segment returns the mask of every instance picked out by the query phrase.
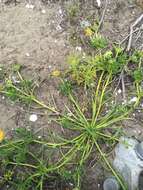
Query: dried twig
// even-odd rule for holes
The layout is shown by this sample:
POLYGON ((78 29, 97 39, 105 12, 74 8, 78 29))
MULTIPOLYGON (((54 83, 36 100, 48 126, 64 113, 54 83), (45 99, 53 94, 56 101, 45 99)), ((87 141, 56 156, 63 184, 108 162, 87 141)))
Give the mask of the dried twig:
POLYGON ((124 69, 123 68, 120 74, 118 82, 115 89, 114 90, 113 94, 115 94, 117 90, 119 87, 120 83, 122 79, 122 74, 124 69))
POLYGON ((140 17, 139 16, 133 24, 132 26, 131 24, 130 31, 130 35, 127 48, 127 51, 130 51, 131 46, 132 42, 133 34, 133 30, 136 25, 139 24, 139 21, 140 23, 143 18, 143 14, 141 14, 140 17))
POLYGON ((126 92, 125 88, 124 75, 124 69, 121 75, 122 88, 123 100, 126 101, 126 92))
POLYGON ((119 80, 113 93, 114 94, 115 94, 120 84, 122 85, 122 94, 124 101, 128 100, 126 98, 126 92, 124 78, 124 72, 126 65, 125 65, 122 70, 119 77, 119 80))
POLYGON ((106 0, 105 4, 105 8, 104 9, 99 23, 98 30, 100 29, 102 24, 104 20, 105 15, 107 8, 108 4, 108 0, 106 0))
POLYGON ((116 44, 122 45, 130 36, 130 35, 135 33, 139 31, 141 29, 139 28, 135 29, 132 33, 130 33, 121 41, 116 44))
POLYGON ((140 29, 139 32, 138 31, 135 41, 136 43, 138 40, 142 35, 142 31, 140 29))
MULTIPOLYGON (((129 52, 131 47, 133 34, 134 33, 138 31, 140 31, 140 29, 139 29, 134 30, 134 28, 140 21, 141 23, 141 21, 143 18, 143 13, 141 16, 136 19, 136 20, 130 28, 129 41, 128 42, 127 51, 129 52)), ((121 80, 122 86, 123 98, 125 102, 126 100, 126 93, 124 79, 124 68, 122 71, 120 80, 121 80)), ((125 39, 126 41, 126 38, 125 39)))

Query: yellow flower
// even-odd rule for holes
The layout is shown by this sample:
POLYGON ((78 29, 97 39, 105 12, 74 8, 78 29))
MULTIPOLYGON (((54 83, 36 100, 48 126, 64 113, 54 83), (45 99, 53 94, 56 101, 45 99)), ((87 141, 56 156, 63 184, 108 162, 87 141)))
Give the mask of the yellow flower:
POLYGON ((4 131, 1 129, 0 130, 0 142, 4 139, 5 135, 4 131))
POLYGON ((93 35, 93 31, 88 27, 84 30, 85 35, 89 37, 93 35))
POLYGON ((52 76, 57 77, 59 77, 61 73, 59 70, 56 70, 52 72, 52 76))

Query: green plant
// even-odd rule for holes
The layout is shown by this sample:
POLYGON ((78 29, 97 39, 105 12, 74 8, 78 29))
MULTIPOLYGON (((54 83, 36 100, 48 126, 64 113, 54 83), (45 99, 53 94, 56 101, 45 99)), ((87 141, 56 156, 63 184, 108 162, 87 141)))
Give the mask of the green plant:
POLYGON ((63 139, 63 143, 61 143, 61 149, 66 147, 66 153, 62 157, 55 168, 58 169, 66 165, 70 165, 70 163, 74 163, 75 169, 75 182, 77 189, 80 189, 80 185, 81 179, 85 173, 83 171, 87 160, 89 159, 93 151, 96 150, 96 155, 100 155, 102 159, 106 164, 113 174, 117 179, 121 186, 123 190, 127 190, 126 186, 123 182, 120 176, 115 172, 107 158, 106 149, 103 145, 109 145, 110 148, 117 142, 120 135, 117 131, 119 130, 118 123, 126 119, 127 120, 129 115, 139 103, 140 100, 143 94, 141 94, 142 90, 137 81, 136 82, 137 96, 137 100, 134 105, 127 105, 129 104, 124 105, 118 104, 111 107, 110 101, 111 103, 111 98, 108 94, 110 89, 110 84, 112 80, 112 72, 107 76, 103 71, 96 84, 96 90, 92 100, 91 107, 92 109, 89 108, 89 113, 91 110, 91 115, 83 113, 81 107, 71 94, 69 96, 73 106, 72 110, 68 107, 66 107, 68 112, 67 114, 62 116, 58 119, 58 123, 60 123, 63 127, 68 129, 74 131, 76 135, 70 139, 63 139), (108 105, 109 112, 105 112, 107 103, 108 105))
POLYGON ((101 54, 101 53, 94 56, 84 56, 84 57, 81 55, 70 55, 68 58, 68 62, 70 66, 69 71, 71 74, 71 78, 77 82, 77 84, 84 84, 85 86, 89 86, 94 83, 98 75, 98 73, 103 71, 114 76, 119 73, 120 73, 123 67, 127 64, 129 60, 128 56, 123 50, 123 49, 115 47, 112 51, 106 51, 106 52, 101 54))
POLYGON ((53 113, 59 114, 59 113, 56 109, 45 104, 41 101, 37 99, 37 98, 34 94, 34 93, 36 86, 33 82, 32 80, 24 80, 19 71, 15 71, 16 82, 15 80, 14 82, 12 78, 6 78, 4 83, 1 87, 0 89, 0 93, 4 94, 7 97, 13 101, 17 101, 22 102, 29 105, 31 103, 35 103, 39 105, 41 107, 49 110, 50 111, 55 112, 53 113))
POLYGON ((135 81, 140 83, 141 82, 143 81, 143 69, 136 69, 133 73, 133 77, 135 81))
POLYGON ((143 53, 140 51, 135 51, 131 57, 130 59, 132 63, 133 62, 134 63, 136 67, 134 69, 131 73, 131 74, 133 78, 136 83, 141 83, 143 80, 143 68, 142 64, 143 58, 143 53))
POLYGON ((95 48, 96 49, 100 49, 105 48, 108 44, 107 40, 105 38, 98 34, 95 35, 91 37, 90 38, 90 43, 91 47, 95 48))
POLYGON ((12 71, 15 72, 20 72, 21 68, 22 70, 22 65, 21 65, 17 63, 18 64, 13 64, 12 67, 12 71))
MULTIPOLYGON (((74 132, 72 137, 67 138, 56 135, 56 139, 53 137, 52 141, 46 140, 39 140, 24 129, 17 129, 16 132, 17 138, 14 140, 4 140, 0 147, 0 162, 2 170, 2 178, 0 181, 2 187, 7 183, 13 187, 11 188, 22 190, 42 190, 45 188, 45 181, 49 183, 55 183, 55 180, 69 180, 69 177, 76 185, 76 189, 80 190, 81 180, 84 174, 84 169, 87 161, 91 156, 93 151, 96 151, 96 155, 99 155, 119 182, 123 190, 127 189, 121 178, 114 170, 108 160, 106 152, 107 148, 106 145, 109 145, 110 147, 118 141, 118 123, 123 120, 128 118, 128 116, 138 104, 143 94, 140 83, 140 74, 136 73, 137 77, 134 83, 136 85, 137 93, 137 100, 134 105, 117 105, 111 106, 111 102, 112 96, 109 96, 110 89, 112 82, 114 76, 121 72, 124 66, 126 66, 131 59, 120 47, 114 47, 113 51, 107 51, 103 54, 99 54, 94 56, 88 56, 82 57, 79 55, 70 56, 69 59, 71 77, 79 84, 83 83, 87 86, 89 86, 94 82, 96 87, 95 94, 92 95, 92 102, 88 106, 88 113, 82 111, 82 109, 78 102, 71 94, 71 85, 63 83, 62 90, 67 93, 72 105, 72 109, 66 106, 67 110, 65 114, 61 113, 54 108, 47 105, 35 97, 35 87, 32 81, 23 79, 19 71, 19 67, 14 68, 14 73, 17 80, 15 83, 10 77, 6 79, 0 91, 2 93, 12 100, 27 103, 37 103, 39 106, 57 114, 57 118, 53 118, 60 126, 74 132), (41 156, 45 147, 49 152, 54 150, 59 151, 59 158, 56 162, 51 164, 41 156), (106 112, 107 104, 109 104, 108 108, 110 112, 106 112), (69 174, 69 169, 72 170, 69 174)), ((141 67, 141 60, 138 66, 138 71, 141 67)))
POLYGON ((2 64, 1 66, 0 64, 0 81, 3 80, 4 76, 5 78, 6 73, 5 69, 2 64))
POLYGON ((71 82, 67 80, 62 80, 59 86, 59 89, 60 93, 66 96, 68 96, 72 91, 72 87, 73 89, 71 82))
POLYGON ((67 14, 70 20, 72 21, 74 17, 75 18, 76 17, 79 11, 79 4, 77 3, 73 3, 75 4, 70 4, 67 8, 67 14))
POLYGON ((108 101, 105 97, 107 89, 111 79, 111 75, 104 78, 104 73, 102 73, 98 82, 96 91, 92 103, 92 110, 91 117, 87 117, 81 110, 80 106, 70 94, 70 98, 73 104, 73 112, 67 106, 67 110, 69 113, 58 119, 58 122, 65 128, 75 131, 78 134, 73 139, 67 140, 63 139, 67 147, 69 146, 69 149, 58 162, 55 169, 62 168, 66 163, 67 165, 75 160, 74 165, 76 165, 75 169, 76 171, 76 180, 77 188, 80 189, 80 182, 82 174, 82 168, 84 168, 84 165, 91 155, 92 151, 96 149, 97 153, 99 153, 104 161, 113 173, 118 180, 123 189, 126 189, 120 177, 116 173, 107 159, 106 155, 101 147, 103 143, 107 145, 107 144, 114 141, 118 142, 118 138, 115 133, 116 129, 111 127, 116 124, 118 127, 117 123, 127 118, 130 108, 123 106, 116 106, 113 108, 106 114, 104 109, 105 105, 108 101), (113 132, 107 134, 108 129, 113 132))
POLYGON ((142 58, 143 60, 143 51, 135 50, 132 54, 130 58, 130 61, 134 63, 138 63, 137 64, 141 61, 142 58))
POLYGON ((62 175, 56 171, 52 172, 52 170, 48 171, 49 170, 47 169, 52 167, 52 163, 49 162, 49 158, 50 152, 49 147, 46 147, 46 150, 42 143, 40 144, 41 141, 30 131, 25 130, 27 129, 21 128, 19 128, 15 130, 13 135, 13 139, 8 140, 4 140, 2 144, 0 146, 0 165, 1 169, 0 176, 0 188, 2 189, 6 186, 8 186, 10 190, 15 190, 13 189, 22 190, 43 190, 50 189, 55 190, 55 188, 61 190, 62 190, 62 187, 60 187, 60 181, 64 184, 66 184, 66 181, 62 175), (50 186, 54 186, 51 189, 50 186), (46 159, 43 158, 46 157, 46 159))
POLYGON ((27 104, 31 102, 32 101, 30 96, 25 96, 21 94, 23 93, 17 90, 19 89, 24 92, 28 94, 29 94, 31 89, 32 89, 32 81, 26 80, 21 80, 23 81, 16 83, 18 84, 14 84, 14 82, 12 80, 8 79, 5 81, 5 85, 3 89, 1 89, 5 91, 2 91, 6 93, 4 94, 13 101, 20 101, 18 100, 22 101, 27 104))
POLYGON ((87 60, 81 59, 83 58, 79 55, 70 55, 68 58, 68 62, 70 65, 69 71, 71 74, 71 76, 72 80, 76 81, 78 85, 83 84, 83 82, 85 86, 88 86, 93 82, 96 75, 96 67, 95 69, 94 65, 90 64, 90 62, 85 61, 87 60))

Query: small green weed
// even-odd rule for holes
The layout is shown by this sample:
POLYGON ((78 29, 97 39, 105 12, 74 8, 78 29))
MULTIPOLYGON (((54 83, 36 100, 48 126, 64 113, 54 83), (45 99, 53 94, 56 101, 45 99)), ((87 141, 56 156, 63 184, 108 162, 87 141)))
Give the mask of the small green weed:
POLYGON ((134 63, 133 68, 131 68, 131 72, 130 70, 131 75, 133 78, 135 82, 140 83, 143 81, 143 64, 142 66, 143 58, 143 52, 139 51, 135 51, 131 57, 130 58, 131 63, 134 63))
POLYGON ((71 74, 71 78, 77 82, 77 84, 84 84, 84 86, 90 86, 96 79, 98 72, 102 72, 103 71, 114 76, 119 73, 120 73, 122 69, 128 62, 129 61, 128 56, 121 48, 114 48, 114 50, 112 51, 106 51, 105 53, 96 55, 94 56, 84 56, 84 57, 81 55, 70 55, 68 58, 68 62, 70 66, 69 71, 71 74))
POLYGON ((0 92, 10 99, 10 100, 15 101, 21 102, 28 105, 31 103, 35 103, 39 105, 41 107, 49 110, 50 111, 57 113, 55 114, 60 114, 54 108, 47 105, 42 102, 43 101, 38 100, 34 93, 35 92, 35 88, 37 87, 32 80, 25 80, 21 75, 19 71, 15 71, 14 81, 13 78, 6 78, 4 83, 1 87, 0 92))
POLYGON ((32 83, 33 85, 32 81, 27 80, 23 80, 19 82, 16 84, 14 84, 14 82, 12 80, 8 79, 5 81, 5 85, 3 89, 2 89, 6 96, 12 100, 13 101, 21 101, 26 104, 28 104, 32 102, 32 99, 30 95, 28 97, 28 93, 29 95, 32 88, 32 83), (25 95, 22 93, 23 91, 25 94, 25 95), (27 93, 27 97, 26 95, 27 93))
POLYGON ((7 186, 8 186, 9 190, 15 190, 13 189, 22 190, 44 190, 48 189, 53 190, 57 189, 59 190, 63 190, 68 184, 64 179, 58 172, 56 173, 54 170, 53 174, 51 169, 49 173, 49 170, 47 169, 52 168, 52 163, 49 163, 48 158, 48 153, 50 156, 50 152, 47 146, 45 151, 44 146, 37 138, 33 133, 23 128, 19 128, 14 131, 13 138, 13 140, 4 140, 2 144, 0 146, 0 165, 1 169, 0 176, 1 176, 0 181, 0 185, 1 189, 2 189, 7 186), (44 160, 44 156, 46 156, 46 160, 45 158, 44 160), (46 151, 46 155, 45 154, 46 151))
POLYGON ((131 56, 130 58, 131 62, 136 63, 138 64, 141 60, 142 58, 143 60, 143 51, 135 50, 131 56))
POLYGON ((13 64, 12 67, 12 71, 15 72, 20 72, 21 68, 22 70, 22 65, 21 65, 17 63, 18 64, 13 64))
POLYGON ((143 67, 142 69, 138 69, 133 72, 133 77, 135 81, 140 83, 141 82, 143 81, 143 67))
POLYGON ((77 3, 72 3, 74 4, 70 4, 67 8, 67 12, 68 18, 71 20, 69 21, 73 21, 73 20, 77 15, 79 12, 79 4, 77 3))
POLYGON ((105 53, 100 53, 94 56, 84 56, 77 54, 68 56, 68 61, 67 61, 70 66, 69 71, 71 75, 71 79, 75 81, 78 85, 83 84, 88 87, 89 87, 95 82, 97 77, 98 77, 98 73, 103 71, 108 74, 112 74, 113 77, 117 77, 118 75, 122 70, 123 69, 127 70, 128 75, 128 70, 130 70, 130 66, 134 65, 133 78, 137 80, 141 80, 142 76, 142 65, 141 67, 142 59, 142 52, 138 51, 133 52, 133 53, 130 57, 122 48, 114 46, 113 50, 106 51, 105 53), (138 63, 140 63, 139 70, 138 67, 138 63))
POLYGON ((83 173, 82 170, 86 162, 90 157, 93 150, 96 150, 101 156, 104 161, 113 173, 118 180, 123 189, 124 190, 126 189, 125 186, 108 161, 106 155, 102 149, 102 144, 110 144, 110 147, 113 142, 118 142, 118 137, 116 131, 118 128, 117 123, 127 118, 130 111, 130 107, 120 106, 115 106, 106 114, 104 110, 105 104, 112 99, 107 99, 106 94, 108 86, 112 77, 110 75, 105 78, 104 73, 102 73, 99 79, 96 90, 95 95, 92 102, 92 110, 91 117, 87 117, 81 110, 80 106, 74 98, 70 94, 70 99, 73 104, 73 112, 67 107, 68 114, 64 115, 64 116, 59 118, 58 121, 63 127, 75 131, 78 135, 72 139, 68 140, 63 139, 65 143, 69 149, 62 157, 57 165, 56 169, 60 168, 67 164, 68 166, 72 162, 76 166, 75 169, 76 181, 77 189, 80 189, 81 178, 83 173), (108 129, 110 129, 110 133, 106 134, 108 129), (112 127, 115 123, 117 128, 112 127), (112 128, 112 133, 111 131, 112 128))
POLYGON ((90 42, 91 47, 92 47, 96 49, 101 49, 105 48, 108 44, 107 39, 106 39, 100 35, 99 34, 92 36, 91 35, 90 42))
POLYGON ((0 81, 4 80, 2 79, 5 78, 6 72, 4 67, 2 66, 4 65, 0 65, 0 81))
POLYGON ((60 93, 66 96, 69 96, 67 95, 71 94, 73 86, 72 85, 70 81, 66 80, 62 80, 59 86, 59 89, 60 93))

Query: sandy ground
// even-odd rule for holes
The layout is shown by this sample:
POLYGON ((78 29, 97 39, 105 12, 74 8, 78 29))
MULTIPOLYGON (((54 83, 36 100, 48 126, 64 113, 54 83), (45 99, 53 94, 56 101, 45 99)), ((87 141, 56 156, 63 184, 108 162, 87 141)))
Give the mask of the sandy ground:
MULTIPOLYGON (((61 12, 61 6, 57 4, 48 5, 48 6, 37 7, 37 4, 33 4, 35 5, 34 9, 29 9, 25 7, 27 3, 24 1, 16 6, 12 5, 2 7, 0 14, 0 64, 7 67, 13 64, 17 63, 22 65, 25 67, 24 74, 28 77, 37 79, 39 75, 43 79, 48 78, 49 75, 53 70, 58 69, 62 70, 64 68, 66 56, 69 52, 71 48, 69 43, 67 39, 67 34, 60 26, 63 16, 61 12)), ((21 119, 26 117, 24 111, 19 110, 16 105, 5 104, 5 99, 4 101, 1 96, 0 111, 1 111, 0 118, 0 128, 11 128, 20 127, 29 124, 28 117, 27 118, 27 122, 21 119), (21 113, 22 117, 20 120, 18 118, 21 113), (15 117, 17 118, 15 121, 15 117)), ((49 92, 45 92, 47 91, 47 86, 43 88, 46 90, 39 96, 45 98, 49 92)), ((53 88, 53 81, 52 84, 47 84, 49 88, 52 94, 53 88)), ((39 126, 43 126, 43 122, 41 121, 39 126)))

